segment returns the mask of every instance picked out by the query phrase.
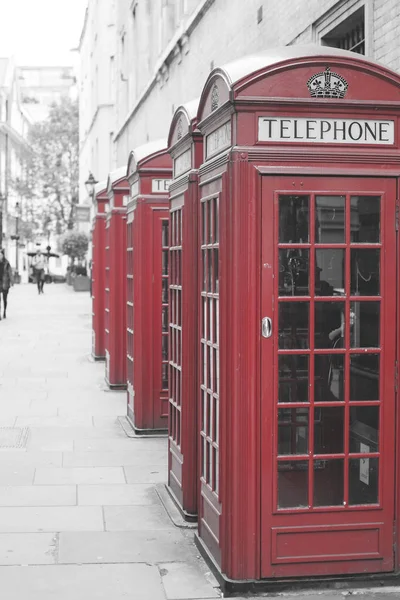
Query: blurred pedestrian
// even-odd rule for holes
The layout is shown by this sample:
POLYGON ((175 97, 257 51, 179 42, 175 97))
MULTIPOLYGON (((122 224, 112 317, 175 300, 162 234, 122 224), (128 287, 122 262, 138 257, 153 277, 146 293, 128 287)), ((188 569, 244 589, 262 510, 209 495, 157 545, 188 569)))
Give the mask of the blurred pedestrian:
POLYGON ((44 294, 43 286, 44 288, 45 277, 46 257, 42 253, 40 249, 38 249, 35 256, 33 258, 32 265, 34 269, 36 282, 39 294, 44 294))
POLYGON ((3 299, 3 317, 5 320, 6 316, 8 298, 8 293, 10 288, 13 283, 13 279, 12 270, 9 262, 5 256, 4 250, 0 250, 0 321, 1 319, 1 296, 3 299))

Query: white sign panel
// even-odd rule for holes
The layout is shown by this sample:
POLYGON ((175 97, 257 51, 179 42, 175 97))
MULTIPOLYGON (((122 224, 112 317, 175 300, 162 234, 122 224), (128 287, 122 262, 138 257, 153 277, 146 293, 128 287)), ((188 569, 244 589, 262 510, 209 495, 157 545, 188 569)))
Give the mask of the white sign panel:
POLYGON ((191 157, 191 149, 189 148, 184 152, 177 157, 174 161, 174 177, 178 177, 182 174, 190 170, 192 164, 191 157))
POLYGON ((266 117, 259 117, 258 128, 258 140, 264 142, 284 142, 346 144, 394 145, 394 121, 390 120, 334 119, 283 117, 266 117))
POLYGON ((138 195, 139 191, 139 181, 137 180, 131 184, 131 197, 133 198, 138 195))
POLYGON ((153 179, 152 182, 152 191, 153 193, 158 192, 168 192, 171 181, 170 179, 153 179))
POLYGON ((227 147, 231 145, 231 120, 221 126, 211 133, 206 137, 206 156, 208 157, 227 147))
MULTIPOLYGON (((360 459, 360 471, 359 478, 361 482, 367 485, 369 485, 369 462, 370 462, 368 458, 364 459, 360 459)), ((370 452, 370 448, 367 444, 360 443, 360 452, 362 453, 366 453, 370 452)))

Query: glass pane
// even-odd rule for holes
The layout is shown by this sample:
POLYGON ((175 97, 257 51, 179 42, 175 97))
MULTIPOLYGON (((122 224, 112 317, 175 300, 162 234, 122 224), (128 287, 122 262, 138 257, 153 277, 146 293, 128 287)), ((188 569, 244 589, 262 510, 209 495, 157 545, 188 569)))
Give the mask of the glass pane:
POLYGON ((283 195, 279 195, 279 243, 307 243, 309 240, 309 196, 283 195))
POLYGON ((343 505, 344 497, 344 460, 338 460, 314 461, 314 506, 334 506, 343 505))
POLYGON ((287 249, 279 251, 279 296, 305 296, 309 295, 309 251, 302 249, 287 249))
POLYGON ((167 304, 168 302, 168 280, 167 278, 163 278, 162 281, 162 302, 163 304, 167 304))
POLYGON ((349 504, 354 505, 377 504, 378 502, 379 463, 377 458, 366 458, 364 459, 350 459, 349 464, 349 504))
POLYGON ((354 406, 350 408, 350 452, 358 453, 379 452, 379 406, 361 406, 354 406))
POLYGON ((308 377, 309 367, 309 359, 307 355, 280 355, 279 360, 279 402, 307 402, 309 385, 308 377))
POLYGON ((342 249, 318 249, 316 253, 315 282, 315 295, 320 296, 324 296, 343 295, 345 290, 345 251, 342 249))
POLYGON ((308 507, 308 461, 291 461, 287 462, 278 462, 278 508, 293 508, 308 507))
POLYGON ((316 243, 345 243, 345 196, 316 196, 316 220, 315 239, 316 243))
POLYGON ((380 249, 357 249, 353 248, 351 251, 351 295, 357 295, 374 296, 380 294, 380 249))
POLYGON ((167 361, 168 359, 168 335, 163 335, 162 338, 162 359, 163 361, 167 361))
POLYGON ((345 327, 344 318, 344 302, 315 302, 315 348, 342 348, 344 345, 344 331, 345 327))
POLYGON ((307 408, 300 408, 296 409, 278 409, 278 455, 285 455, 308 454, 308 430, 309 412, 307 408))
POLYGON ((380 243, 380 197, 366 196, 351 196, 351 241, 354 243, 380 243))
POLYGON ((288 349, 300 349, 309 347, 309 303, 303 302, 279 302, 279 348, 288 349))
POLYGON ((371 401, 380 399, 379 390, 380 355, 376 354, 352 354, 350 357, 350 400, 355 401, 371 401))
POLYGON ((314 374, 315 390, 315 402, 344 401, 344 355, 338 354, 326 354, 324 355, 315 355, 315 370, 314 374))
POLYGON ((380 302, 351 302, 350 319, 350 335, 352 348, 375 348, 380 346, 380 302))
POLYGON ((338 407, 314 408, 314 454, 335 454, 344 452, 344 438, 343 434, 344 426, 344 407, 338 407))
POLYGON ((169 244, 168 237, 169 224, 168 221, 163 221, 162 224, 162 246, 167 247, 168 247, 169 244))

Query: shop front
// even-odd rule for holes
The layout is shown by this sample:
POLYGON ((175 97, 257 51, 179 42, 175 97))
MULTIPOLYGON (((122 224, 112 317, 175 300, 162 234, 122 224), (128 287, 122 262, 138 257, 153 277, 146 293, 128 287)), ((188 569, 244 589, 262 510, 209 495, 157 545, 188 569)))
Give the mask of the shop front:
POLYGON ((199 173, 200 232, 200 354, 200 495, 198 545, 213 563, 225 584, 237 581, 260 581, 305 577, 387 573, 398 571, 398 468, 397 367, 398 261, 397 257, 399 150, 400 76, 352 53, 331 48, 291 46, 239 61, 211 73, 202 93, 197 119, 204 141, 204 157, 199 173))

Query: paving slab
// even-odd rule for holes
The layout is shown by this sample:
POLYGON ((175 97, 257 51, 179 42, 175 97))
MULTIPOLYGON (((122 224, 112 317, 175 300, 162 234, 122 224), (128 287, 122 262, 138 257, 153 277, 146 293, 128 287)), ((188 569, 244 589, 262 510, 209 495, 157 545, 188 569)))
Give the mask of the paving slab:
MULTIPOLYGON (((60 467, 62 464, 62 459, 63 457, 62 452, 32 452, 24 450, 4 450, 6 449, 0 451, 0 471, 3 467, 8 468, 12 464, 13 467, 36 467, 40 466, 53 467, 60 467)), ((2 482, 0 479, 0 485, 2 482)))
POLYGON ((144 564, 120 564, 118 565, 61 565, 26 567, 0 567, 0 576, 2 595, 6 600, 21 600, 25 598, 29 600, 132 600, 165 600, 163 588, 157 567, 144 564))
POLYGON ((115 439, 115 437, 109 436, 85 439, 76 439, 75 448, 75 452, 113 452, 126 450, 132 452, 138 449, 145 450, 150 448, 153 449, 158 449, 167 452, 168 444, 166 439, 158 439, 142 438, 138 439, 134 438, 127 438, 125 434, 119 439, 115 439))
POLYGON ((186 600, 202 598, 220 598, 219 590, 214 587, 203 574, 199 568, 191 564, 174 562, 163 563, 158 565, 165 590, 167 600, 186 600))
MULTIPOLYGON (((56 560, 57 542, 57 538, 56 533, 0 533, 0 565, 28 565, 55 564, 56 560)), ((4 595, 4 589, 2 586, 3 593, 4 595)))
POLYGON ((118 484, 126 482, 122 467, 99 467, 77 468, 48 468, 44 467, 36 469, 34 483, 39 485, 44 484, 52 485, 73 484, 118 484))
POLYGON ((174 525, 167 514, 165 510, 162 506, 105 506, 104 511, 105 531, 126 531, 147 530, 152 531, 170 529, 174 529, 174 525))
POLYGON ((0 506, 5 507, 18 507, 23 506, 27 507, 46 506, 73 506, 77 504, 77 488, 73 485, 56 485, 48 486, 44 485, 18 486, 0 486, 0 506))
POLYGON ((100 507, 66 506, 57 507, 51 506, 44 507, 0 507, 0 532, 42 532, 46 531, 50 532, 57 531, 102 531, 104 528, 102 511, 100 507))
POLYGON ((16 426, 21 427, 75 427, 79 426, 90 427, 93 425, 91 417, 86 415, 79 415, 79 414, 74 417, 44 416, 39 416, 17 417, 16 426))
MULTIPOLYGON (((11 462, 9 459, 9 466, 4 466, 4 465, 0 467, 0 481, 2 485, 32 485, 35 473, 35 468, 30 466, 11 466, 11 462)), ((16 457, 19 453, 19 451, 15 451, 16 457)), ((2 454, 0 451, 0 455, 2 454)))
POLYGON ((127 483, 162 483, 167 481, 168 472, 166 467, 161 465, 138 465, 132 466, 124 467, 124 470, 127 483))
POLYGON ((153 484, 123 484, 119 485, 115 484, 113 485, 78 485, 78 505, 97 506, 108 506, 139 505, 159 505, 160 501, 153 484))
POLYGON ((167 468, 168 460, 168 454, 163 450, 149 450, 137 449, 133 446, 128 450, 124 450, 108 452, 97 452, 93 451, 83 452, 76 451, 72 453, 65 453, 63 464, 66 467, 109 467, 154 464, 158 464, 167 468))

